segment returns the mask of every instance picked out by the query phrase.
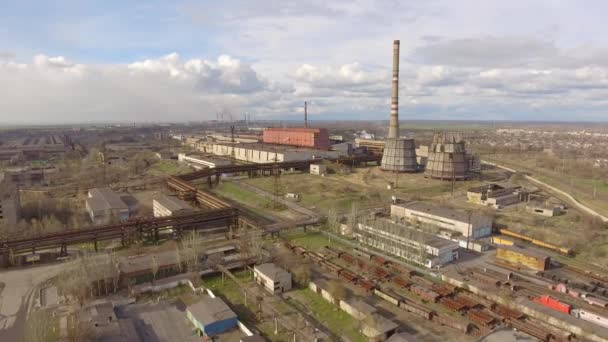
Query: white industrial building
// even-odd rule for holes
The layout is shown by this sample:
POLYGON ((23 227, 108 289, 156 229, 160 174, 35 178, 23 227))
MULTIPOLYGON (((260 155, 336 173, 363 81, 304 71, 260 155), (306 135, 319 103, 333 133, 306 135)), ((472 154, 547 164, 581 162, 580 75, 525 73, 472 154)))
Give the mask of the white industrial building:
POLYGON ((206 155, 208 156, 200 155, 187 155, 184 153, 178 153, 178 161, 187 163, 191 165, 196 168, 215 168, 221 166, 230 165, 231 161, 229 159, 219 158, 214 156, 206 155))
POLYGON ((464 237, 479 238, 491 235, 493 218, 478 212, 467 212, 443 207, 421 202, 412 202, 403 204, 395 204, 391 205, 391 217, 398 220, 407 220, 413 223, 420 223, 429 224, 449 231, 454 233, 458 233, 464 237))
POLYGON ((459 243, 438 237, 424 232, 403 224, 399 224, 386 219, 379 218, 365 223, 359 223, 354 235, 361 244, 377 249, 386 253, 419 263, 427 267, 433 267, 449 263, 458 258, 459 243))
POLYGON ((264 287, 268 291, 273 294, 281 293, 290 290, 292 286, 292 275, 287 271, 277 266, 273 263, 266 263, 254 266, 254 278, 256 282, 264 287))
POLYGON ((494 207, 492 208, 499 209, 506 206, 518 203, 525 197, 525 193, 522 188, 518 186, 514 187, 504 187, 497 184, 489 184, 481 186, 467 189, 467 198, 469 202, 494 207))
POLYGON ((0 226, 13 225, 17 224, 20 218, 20 199, 18 187, 9 180, 4 178, 4 174, 0 172, 0 226))
POLYGON ((322 158, 336 158, 340 157, 341 153, 337 151, 331 151, 308 148, 302 148, 280 145, 276 145, 260 143, 234 143, 216 143, 208 142, 206 143, 200 143, 196 146, 200 150, 207 153, 213 153, 214 155, 231 157, 234 149, 234 156, 237 160, 254 163, 267 163, 310 160, 322 158))
POLYGON ((87 201, 86 202, 86 208, 93 223, 96 224, 106 224, 115 221, 129 220, 130 212, 128 205, 121 199, 121 197, 107 188, 89 189, 87 201))
POLYGON ((187 203, 180 199, 171 196, 161 195, 153 200, 153 211, 154 217, 164 217, 169 216, 189 213, 193 210, 191 206, 187 203))

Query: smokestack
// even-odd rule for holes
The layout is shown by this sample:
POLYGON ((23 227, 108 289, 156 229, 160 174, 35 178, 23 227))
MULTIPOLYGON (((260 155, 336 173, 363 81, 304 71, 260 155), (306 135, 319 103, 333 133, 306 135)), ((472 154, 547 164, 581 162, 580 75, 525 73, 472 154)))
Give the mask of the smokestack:
POLYGON ((400 40, 394 40, 393 45, 393 62, 392 83, 392 87, 391 106, 388 137, 390 139, 398 138, 399 136, 398 102, 399 72, 399 58, 400 40))
POLYGON ((305 101, 304 106, 304 113, 305 127, 308 128, 307 113, 307 101, 305 101))

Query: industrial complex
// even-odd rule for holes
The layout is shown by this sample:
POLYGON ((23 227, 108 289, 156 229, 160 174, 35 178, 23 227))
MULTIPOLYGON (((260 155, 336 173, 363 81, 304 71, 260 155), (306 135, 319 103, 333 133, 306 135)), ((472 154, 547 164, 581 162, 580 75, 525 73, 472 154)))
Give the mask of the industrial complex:
POLYGON ((0 264, 7 272, 0 272, 0 340, 4 340, 2 324, 23 328, 24 334, 44 328, 48 341, 374 341, 502 341, 503 336, 544 341, 608 341, 608 273, 604 246, 605 226, 600 205, 602 190, 594 191, 589 207, 561 188, 549 184, 550 177, 501 165, 495 153, 505 132, 490 127, 485 131, 418 127, 399 120, 399 39, 393 45, 389 122, 344 124, 310 120, 306 100, 303 120, 285 122, 233 119, 229 113, 217 113, 216 120, 185 124, 115 125, 57 129, 0 131, 0 264), (21 303, 17 314, 4 312, 8 293, 21 303))

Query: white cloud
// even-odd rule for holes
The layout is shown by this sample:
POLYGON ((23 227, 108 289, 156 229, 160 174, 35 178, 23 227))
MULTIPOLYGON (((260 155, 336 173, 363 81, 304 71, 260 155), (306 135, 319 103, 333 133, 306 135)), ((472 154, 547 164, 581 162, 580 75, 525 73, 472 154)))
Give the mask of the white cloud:
MULTIPOLYGON (((26 32, 11 34, 0 30, 0 41, 6 42, 0 53, 0 121, 20 120, 25 121, 182 120, 215 118, 216 111, 226 108, 236 113, 246 111, 257 115, 290 118, 301 111, 303 100, 310 101, 311 118, 354 117, 387 119, 390 102, 391 41, 401 38, 401 114, 403 118, 505 118, 544 119, 571 118, 574 112, 582 119, 606 119, 605 107, 608 96, 608 39, 602 25, 606 4, 601 2, 586 6, 570 1, 446 1, 341 0, 304 2, 227 0, 203 4, 171 2, 147 4, 80 13, 78 8, 67 8, 70 16, 39 18, 46 30, 28 41, 26 32), (34 56, 30 62, 15 58, 19 56, 34 56), (32 49, 54 55, 34 55, 32 49), (167 50, 180 52, 163 55, 167 50)), ((24 21, 0 15, 0 20, 24 21)))

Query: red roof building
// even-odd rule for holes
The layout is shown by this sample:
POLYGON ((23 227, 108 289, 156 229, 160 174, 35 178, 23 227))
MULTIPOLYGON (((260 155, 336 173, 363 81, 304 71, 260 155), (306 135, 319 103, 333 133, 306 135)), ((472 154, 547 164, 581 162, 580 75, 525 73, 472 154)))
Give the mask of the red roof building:
POLYGON ((327 150, 329 150, 330 146, 329 135, 327 130, 323 128, 265 128, 263 134, 263 142, 265 143, 287 145, 312 148, 327 150))

